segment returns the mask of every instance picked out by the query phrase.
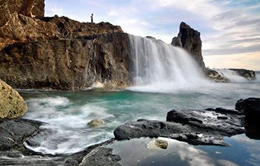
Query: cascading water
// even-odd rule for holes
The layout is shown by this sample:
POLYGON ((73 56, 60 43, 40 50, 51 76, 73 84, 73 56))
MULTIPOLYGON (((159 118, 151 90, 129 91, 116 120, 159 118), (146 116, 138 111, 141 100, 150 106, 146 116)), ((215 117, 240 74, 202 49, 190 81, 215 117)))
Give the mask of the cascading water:
POLYGON ((228 79, 229 81, 234 82, 247 82, 247 79, 241 76, 234 71, 233 70, 225 69, 217 69, 216 72, 217 70, 219 74, 224 77, 228 79))
POLYGON ((134 75, 135 87, 130 88, 131 90, 154 91, 167 91, 177 89, 181 89, 189 87, 193 87, 207 82, 200 68, 192 57, 183 49, 166 44, 162 41, 151 38, 145 38, 137 36, 129 35, 131 46, 132 54, 135 60, 134 69, 134 75))

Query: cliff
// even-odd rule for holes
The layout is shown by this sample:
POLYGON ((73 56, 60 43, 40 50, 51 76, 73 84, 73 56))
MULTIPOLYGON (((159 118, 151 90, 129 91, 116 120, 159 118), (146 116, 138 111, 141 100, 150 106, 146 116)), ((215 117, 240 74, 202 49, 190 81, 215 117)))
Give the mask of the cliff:
POLYGON ((129 66, 131 63, 128 47, 129 42, 128 35, 124 33, 120 27, 104 22, 98 24, 82 23, 72 20, 66 17, 43 17, 44 9, 44 0, 35 0, 29 1, 21 0, 17 3, 13 0, 9 1, 5 0, 0 2, 0 12, 8 14, 0 14, 0 78, 15 88, 47 88, 68 90, 73 89, 80 89, 90 86, 96 82, 101 82, 111 87, 115 86, 117 87, 129 85, 131 81, 129 66))
POLYGON ((199 65, 200 66, 204 69, 205 67, 202 54, 202 42, 200 36, 200 32, 199 32, 196 30, 195 30, 185 23, 183 21, 180 25, 179 30, 178 37, 174 37, 171 44, 174 46, 182 47, 192 55, 199 65))

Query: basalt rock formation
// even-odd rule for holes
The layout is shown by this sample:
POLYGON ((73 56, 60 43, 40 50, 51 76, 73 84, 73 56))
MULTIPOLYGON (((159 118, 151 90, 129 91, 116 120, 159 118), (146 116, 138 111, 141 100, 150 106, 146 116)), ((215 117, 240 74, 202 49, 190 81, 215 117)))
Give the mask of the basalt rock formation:
POLYGON ((102 22, 98 24, 82 23, 75 21, 65 17, 43 17, 44 9, 44 0, 34 0, 30 1, 20 0, 18 4, 14 0, 0 2, 0 12, 6 14, 0 14, 0 78, 15 88, 47 88, 68 90, 75 89, 81 89, 90 86, 96 82, 100 82, 110 86, 123 87, 130 84, 131 80, 129 67, 131 63, 128 47, 129 43, 128 35, 124 33, 120 27, 107 23, 102 22))
POLYGON ((196 110, 181 110, 179 111, 173 110, 167 113, 167 122, 160 121, 150 120, 141 119, 136 122, 127 123, 118 127, 114 132, 115 138, 119 140, 125 140, 134 138, 149 137, 155 138, 159 137, 163 137, 175 139, 181 141, 187 142, 194 145, 213 145, 224 146, 228 145, 223 141, 223 136, 230 136, 238 134, 245 133, 245 130, 243 126, 244 115, 237 111, 233 110, 229 110, 221 108, 216 109, 196 110))
POLYGON ((202 42, 200 36, 200 32, 199 32, 196 30, 195 30, 185 23, 183 22, 180 24, 178 37, 174 37, 171 44, 174 46, 182 47, 192 55, 199 65, 201 67, 204 69, 205 67, 202 54, 202 42))

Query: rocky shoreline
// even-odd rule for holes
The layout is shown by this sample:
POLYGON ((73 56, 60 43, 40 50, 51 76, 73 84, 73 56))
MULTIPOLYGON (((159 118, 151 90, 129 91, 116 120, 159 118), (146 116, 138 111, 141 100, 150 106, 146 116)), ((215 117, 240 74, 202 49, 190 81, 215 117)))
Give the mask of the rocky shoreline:
MULTIPOLYGON (((235 110, 220 108, 210 108, 203 110, 177 110, 173 109, 167 113, 166 121, 160 121, 141 119, 137 120, 137 122, 131 122, 118 126, 114 131, 115 138, 99 144, 91 146, 82 151, 72 154, 51 155, 38 153, 26 148, 25 144, 36 147, 53 132, 40 127, 45 123, 37 121, 20 118, 16 119, 2 119, 0 123, 0 161, 1 165, 58 165, 73 166, 77 165, 81 166, 88 165, 120 165, 120 154, 113 154, 113 148, 106 147, 120 141, 143 137, 156 138, 161 137, 173 139, 188 143, 192 145, 203 145, 226 146, 230 146, 224 141, 224 137, 230 137, 234 135, 245 133, 249 138, 260 139, 260 125, 258 120, 260 117, 260 98, 249 98, 244 100, 240 100, 236 102, 235 110)), ((160 142, 163 146, 161 147, 165 148, 165 142, 160 142)))
MULTIPOLYGON (((133 84, 133 75, 131 68, 134 62, 129 44, 129 36, 118 26, 103 22, 97 24, 93 23, 81 23, 65 17, 44 17, 44 0, 2 0, 0 4, 0 79, 0 134, 0 165, 64 165, 68 166, 101 165, 107 165, 116 166, 120 165, 120 154, 113 154, 113 149, 106 146, 124 140, 145 137, 155 138, 162 137, 178 140, 194 145, 205 145, 228 146, 223 138, 245 133, 249 138, 260 139, 259 123, 260 113, 260 98, 251 98, 237 101, 236 110, 232 110, 221 108, 210 108, 203 110, 172 110, 167 114, 166 121, 160 121, 144 119, 140 119, 136 122, 131 122, 118 126, 114 131, 115 138, 99 144, 91 146, 82 151, 72 154, 66 154, 54 155, 37 153, 27 148, 25 144, 36 147, 54 131, 42 129, 43 122, 21 118, 28 110, 26 103, 16 90, 11 88, 34 89, 76 90, 96 86, 110 89, 126 87, 133 84)), ((208 78, 216 82, 230 82, 217 71, 205 67, 201 51, 202 43, 199 32, 182 21, 178 37, 174 37, 171 44, 183 48, 191 54, 208 78)), ((249 80, 253 80, 257 77, 254 71, 243 69, 228 69, 249 80)), ((167 148, 166 143, 157 141, 163 148, 167 148)))

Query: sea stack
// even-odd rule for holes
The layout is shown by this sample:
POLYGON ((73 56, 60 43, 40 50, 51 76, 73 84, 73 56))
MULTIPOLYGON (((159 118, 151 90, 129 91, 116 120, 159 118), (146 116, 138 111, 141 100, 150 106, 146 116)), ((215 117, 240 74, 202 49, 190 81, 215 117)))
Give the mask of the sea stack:
POLYGON ((174 37, 171 44, 174 46, 182 47, 192 55, 199 65, 201 67, 204 69, 205 67, 202 54, 202 42, 200 36, 200 32, 197 31, 192 28, 184 22, 181 22, 179 29, 178 37, 174 37))

